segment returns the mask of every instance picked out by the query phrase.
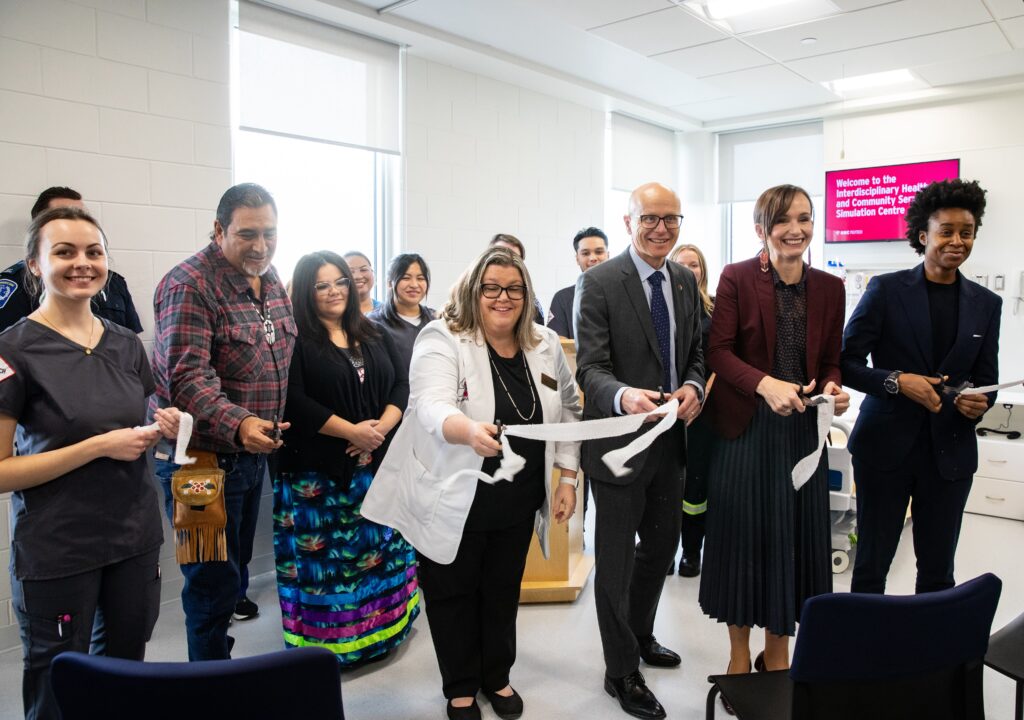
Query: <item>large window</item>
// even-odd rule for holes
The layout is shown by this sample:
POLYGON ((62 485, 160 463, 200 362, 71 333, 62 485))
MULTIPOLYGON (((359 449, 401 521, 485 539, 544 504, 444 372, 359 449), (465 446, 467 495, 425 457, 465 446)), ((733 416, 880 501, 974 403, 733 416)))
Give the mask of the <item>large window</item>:
POLYGON ((300 257, 309 252, 326 249, 342 254, 353 249, 366 255, 378 270, 378 295, 383 261, 393 253, 395 239, 398 177, 399 49, 392 45, 244 1, 240 3, 233 67, 234 106, 234 182, 258 182, 273 194, 278 207, 280 241, 274 263, 286 283, 300 257))

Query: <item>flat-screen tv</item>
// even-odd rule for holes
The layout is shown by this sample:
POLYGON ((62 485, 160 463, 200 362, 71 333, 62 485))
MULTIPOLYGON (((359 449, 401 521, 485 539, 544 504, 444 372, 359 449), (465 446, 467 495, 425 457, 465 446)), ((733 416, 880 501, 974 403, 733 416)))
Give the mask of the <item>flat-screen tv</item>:
POLYGON ((826 172, 825 219, 825 243, 892 241, 905 239, 904 215, 916 192, 931 182, 959 177, 959 159, 945 160, 831 171, 826 172))

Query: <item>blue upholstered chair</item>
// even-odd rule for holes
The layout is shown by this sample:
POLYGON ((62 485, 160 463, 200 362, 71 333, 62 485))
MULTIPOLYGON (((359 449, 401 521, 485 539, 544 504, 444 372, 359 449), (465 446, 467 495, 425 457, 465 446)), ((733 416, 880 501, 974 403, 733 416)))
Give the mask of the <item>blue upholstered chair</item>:
POLYGON ((741 720, 982 720, 984 716, 982 672, 992 622, 1002 585, 997 577, 988 573, 949 590, 912 596, 897 596, 845 593, 823 595, 809 599, 803 607, 791 670, 737 675, 709 676, 712 686, 707 699, 707 720, 715 717, 717 693, 721 692, 741 720))
POLYGON ((71 652, 61 654, 53 661, 51 675, 53 687, 64 720, 104 719, 109 720, 205 720, 307 718, 319 720, 344 720, 338 665, 334 653, 322 648, 299 648, 262 655, 237 659, 185 663, 142 662, 71 652))

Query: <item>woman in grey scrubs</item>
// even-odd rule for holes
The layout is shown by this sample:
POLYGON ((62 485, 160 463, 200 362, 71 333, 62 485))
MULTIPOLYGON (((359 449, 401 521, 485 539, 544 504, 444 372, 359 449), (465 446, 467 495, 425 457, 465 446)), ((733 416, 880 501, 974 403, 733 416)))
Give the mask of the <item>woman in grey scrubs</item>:
POLYGON ((13 492, 14 521, 11 566, 13 603, 20 627, 24 656, 23 697, 26 719, 60 718, 49 680, 50 661, 62 651, 88 652, 94 615, 99 611, 104 619, 106 655, 141 660, 158 614, 160 587, 158 556, 162 535, 159 507, 144 454, 161 436, 175 437, 179 415, 176 409, 155 411, 159 430, 138 428, 146 422, 146 398, 155 387, 143 345, 132 331, 92 315, 90 299, 104 287, 108 273, 105 236, 94 218, 78 208, 55 208, 35 218, 26 237, 26 262, 34 282, 42 285, 43 295, 39 308, 0 335, 0 492, 13 492), (12 453, 16 435, 18 455, 12 453))

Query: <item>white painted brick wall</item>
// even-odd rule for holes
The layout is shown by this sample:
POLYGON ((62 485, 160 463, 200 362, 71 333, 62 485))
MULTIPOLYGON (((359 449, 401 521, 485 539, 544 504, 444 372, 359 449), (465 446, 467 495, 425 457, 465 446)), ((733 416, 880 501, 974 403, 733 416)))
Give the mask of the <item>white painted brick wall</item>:
MULTIPOLYGON (((0 263, 4 267, 23 255, 22 246, 29 210, 37 194, 48 185, 68 185, 80 191, 110 237, 112 267, 125 276, 144 327, 143 340, 151 350, 153 287, 168 270, 206 243, 217 201, 231 182, 229 114, 229 1, 223 0, 5 0, 0 3, 0 167, 17 170, 0 174, 0 263)), ((10 612, 8 496, 0 496, 0 631, 13 622, 10 612)), ((173 584, 179 574, 171 567, 165 568, 165 579, 173 584)))
POLYGON ((410 55, 407 60, 405 163, 405 248, 422 253, 430 264, 434 278, 429 302, 437 307, 445 301, 450 286, 496 232, 508 232, 520 238, 527 248, 527 263, 543 305, 547 306, 554 292, 572 282, 578 273, 570 241, 578 229, 588 225, 601 225, 603 216, 604 113, 410 55))

